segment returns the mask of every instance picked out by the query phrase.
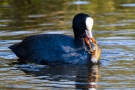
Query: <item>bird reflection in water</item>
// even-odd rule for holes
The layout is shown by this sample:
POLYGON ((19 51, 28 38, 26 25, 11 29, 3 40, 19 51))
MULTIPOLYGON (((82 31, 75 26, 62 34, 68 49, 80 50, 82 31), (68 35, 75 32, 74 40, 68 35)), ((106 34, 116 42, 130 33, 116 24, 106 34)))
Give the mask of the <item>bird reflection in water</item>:
MULTIPOLYGON (((78 90, 78 89, 85 90, 96 90, 97 87, 98 89, 98 85, 99 71, 100 64, 96 65, 82 66, 75 66, 77 65, 69 66, 61 66, 51 67, 39 65, 39 66, 24 64, 26 65, 18 65, 18 69, 19 68, 27 74, 30 75, 35 76, 33 77, 37 78, 43 82, 45 80, 47 80, 49 84, 49 86, 51 86, 55 88, 56 87, 61 87, 66 85, 70 85, 67 87, 65 88, 70 88, 74 89, 72 87, 76 88, 78 90), (58 83, 55 83, 56 86, 52 86, 51 84, 55 85, 54 84, 55 81, 56 82, 58 83)), ((45 84, 44 86, 45 88, 47 84, 45 84)))
POLYGON ((96 65, 92 66, 92 67, 89 71, 90 73, 88 75, 88 80, 87 78, 88 86, 87 84, 88 88, 97 88, 99 86, 97 84, 99 76, 99 69, 98 65, 96 65))
POLYGON ((87 70, 87 75, 83 75, 77 76, 76 84, 77 82, 76 86, 76 89, 89 90, 96 90, 97 87, 98 89, 98 80, 100 75, 99 74, 99 69, 100 65, 91 65, 93 66, 88 66, 87 68, 88 72, 87 70))

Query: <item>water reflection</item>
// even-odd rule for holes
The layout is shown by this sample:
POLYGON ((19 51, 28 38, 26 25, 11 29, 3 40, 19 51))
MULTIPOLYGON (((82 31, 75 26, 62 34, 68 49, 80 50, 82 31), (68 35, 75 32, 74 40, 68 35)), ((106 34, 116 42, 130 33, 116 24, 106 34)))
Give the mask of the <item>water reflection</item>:
MULTIPOLYGON (((5 2, 8 6, 9 4, 9 7, 4 7, 0 8, 3 12, 1 16, 0 14, 0 17, 2 17, 2 19, 8 19, 4 16, 7 16, 11 19, 10 22, 1 25, 7 26, 8 30, 15 30, 30 29, 28 30, 36 29, 40 30, 55 29, 55 30, 60 29, 59 26, 64 26, 63 17, 64 14, 65 16, 65 11, 63 11, 66 7, 64 6, 67 1, 64 2, 61 0, 57 2, 55 2, 55 5, 50 5, 53 3, 49 1, 42 1, 42 4, 41 1, 22 0, 20 1, 16 0, 8 1, 9 2, 1 0, 1 6, 5 6, 5 2), (54 23, 52 28, 51 26, 50 29, 47 25, 46 27, 40 26, 38 26, 44 23, 46 24, 50 23, 54 23), (3 9, 8 9, 5 11, 3 11, 3 9), (58 7, 64 7, 62 8, 56 8, 58 7), (54 12, 49 12, 52 11, 54 12), (49 3, 49 7, 48 5, 49 3)), ((4 29, 4 27, 1 28, 4 29)))
POLYGON ((135 7, 135 3, 131 3, 127 4, 123 4, 120 6, 127 7, 135 7))
POLYGON ((23 71, 28 75, 31 75, 37 78, 38 79, 47 81, 46 80, 51 84, 47 84, 46 86, 57 87, 63 88, 63 83, 65 84, 64 86, 71 87, 69 86, 75 85, 76 90, 77 89, 81 89, 86 90, 84 89, 88 90, 87 89, 91 90, 92 88, 92 90, 98 88, 98 85, 99 71, 100 73, 99 69, 100 65, 96 65, 82 66, 58 66, 52 67, 40 65, 34 65, 28 64, 30 65, 26 64, 28 65, 17 65, 16 67, 21 69, 23 71))
POLYGON ((86 89, 92 90, 96 90, 97 87, 98 89, 98 79, 100 75, 99 74, 100 70, 99 72, 99 66, 101 65, 92 65, 94 66, 90 66, 87 68, 87 72, 89 73, 85 74, 83 72, 83 75, 77 76, 76 75, 77 81, 76 79, 77 84, 76 85, 76 89, 83 89, 84 90, 84 89, 88 90, 86 89), (85 79, 86 77, 86 81, 85 79), (85 76, 86 75, 88 76, 85 76))
POLYGON ((85 1, 76 1, 68 3, 68 5, 74 4, 81 5, 85 4, 89 4, 91 2, 85 1))
MULTIPOLYGON (((123 25, 120 21, 120 23, 116 23, 122 18, 126 18, 131 17, 129 18, 134 18, 134 15, 129 15, 129 13, 124 13, 124 10, 120 7, 119 7, 121 3, 125 3, 124 1, 120 0, 115 1, 111 0, 106 1, 108 0, 97 1, 93 0, 89 1, 88 0, 84 1, 79 0, 81 1, 76 0, 74 1, 68 0, 62 1, 64 0, 54 1, 46 1, 38 0, 40 1, 32 0, 22 0, 20 1, 16 0, 8 1, 0 0, 0 12, 1 10, 2 14, 0 14, 0 30, 14 30, 12 31, 21 30, 43 31, 46 30, 71 30, 72 28, 72 19, 76 13, 83 12, 90 14, 89 15, 94 18, 95 22, 95 24, 94 29, 96 30, 100 29, 101 30, 105 29, 108 30, 116 30, 115 26, 117 26, 116 24, 122 25, 124 28, 125 22, 123 25), (105 26, 101 28, 96 25, 98 25, 102 24, 100 25, 105 24, 103 25, 109 24, 114 26, 112 27, 105 26), (70 5, 67 4, 71 3, 70 4, 70 5), (121 10, 121 12, 118 11, 121 10), (54 3, 53 5, 51 4, 54 3), (127 16, 129 17, 124 17, 127 16)), ((127 9, 128 12, 131 9, 127 9)), ((128 28, 130 27, 132 26, 128 26, 128 28)))

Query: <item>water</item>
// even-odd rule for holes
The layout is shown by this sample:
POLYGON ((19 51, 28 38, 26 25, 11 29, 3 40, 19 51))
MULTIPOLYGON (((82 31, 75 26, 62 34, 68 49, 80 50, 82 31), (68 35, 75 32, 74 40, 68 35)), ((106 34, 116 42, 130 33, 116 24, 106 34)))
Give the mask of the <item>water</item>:
POLYGON ((35 89, 40 90, 76 90, 74 89, 81 90, 89 90, 87 89, 94 90, 119 90, 117 89, 124 90, 134 90, 135 88, 135 34, 135 1, 133 0, 88 0, 78 1, 80 0, 57 0, 59 1, 53 0, 8 0, 0 0, 0 89, 9 90, 13 89, 14 90, 27 89, 31 90, 35 89), (72 19, 76 13, 80 12, 88 13, 94 20, 93 34, 102 50, 101 63, 100 65, 88 66, 58 66, 52 67, 44 65, 23 64, 23 65, 16 64, 17 58, 14 53, 9 50, 8 47, 9 46, 20 41, 27 36, 44 33, 57 33, 69 35, 73 35, 72 28, 72 19))

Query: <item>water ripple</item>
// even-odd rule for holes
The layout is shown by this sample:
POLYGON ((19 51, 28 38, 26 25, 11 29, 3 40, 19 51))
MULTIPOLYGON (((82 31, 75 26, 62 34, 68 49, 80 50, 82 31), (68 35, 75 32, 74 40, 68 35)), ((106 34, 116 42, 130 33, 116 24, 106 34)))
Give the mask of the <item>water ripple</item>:
POLYGON ((126 7, 135 7, 135 3, 131 3, 127 4, 121 4, 121 6, 126 7))

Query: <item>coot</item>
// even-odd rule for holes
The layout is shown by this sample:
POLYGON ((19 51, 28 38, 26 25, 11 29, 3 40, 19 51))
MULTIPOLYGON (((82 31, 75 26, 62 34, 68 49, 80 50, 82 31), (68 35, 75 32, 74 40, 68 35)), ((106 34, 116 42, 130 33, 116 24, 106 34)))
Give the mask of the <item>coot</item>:
MULTIPOLYGON (((95 48, 94 43, 94 42, 96 43, 95 39, 93 37, 91 32, 93 24, 93 20, 88 14, 82 13, 80 13, 74 16, 72 24, 73 25, 74 37, 66 35, 58 34, 43 34, 35 35, 27 37, 21 42, 17 44, 15 44, 9 47, 20 59, 18 59, 22 62, 28 63, 43 64, 69 64, 84 65, 92 63, 96 63, 98 62, 98 58, 94 57, 92 57, 93 53, 92 55, 94 49, 93 48, 95 48), (90 44, 91 45, 92 49, 90 48, 88 44, 90 44)), ((100 55, 100 54, 101 53, 97 54, 100 55)))

